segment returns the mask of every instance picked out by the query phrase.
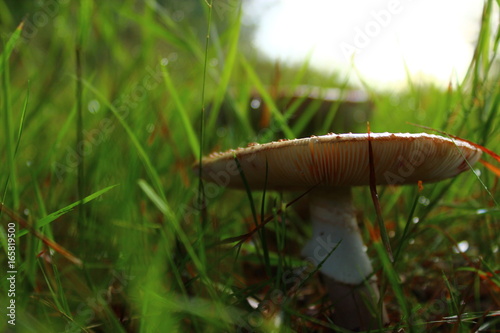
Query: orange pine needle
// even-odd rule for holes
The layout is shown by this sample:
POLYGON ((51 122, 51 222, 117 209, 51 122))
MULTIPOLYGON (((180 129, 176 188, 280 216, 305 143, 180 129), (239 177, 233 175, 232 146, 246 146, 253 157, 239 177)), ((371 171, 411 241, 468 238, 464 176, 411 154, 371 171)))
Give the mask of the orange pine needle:
POLYGON ((499 168, 484 160, 480 159, 479 162, 481 163, 498 177, 500 177, 500 168, 499 168))

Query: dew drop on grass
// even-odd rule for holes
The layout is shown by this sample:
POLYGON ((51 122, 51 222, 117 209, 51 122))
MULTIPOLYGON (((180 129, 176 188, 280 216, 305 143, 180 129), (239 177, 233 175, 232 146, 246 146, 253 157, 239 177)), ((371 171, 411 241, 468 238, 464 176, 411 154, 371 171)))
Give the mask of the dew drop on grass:
POLYGON ((259 302, 255 299, 251 297, 248 297, 247 300, 249 304, 253 309, 257 309, 259 305, 259 302))
POLYGON ((492 248, 492 252, 494 253, 498 253, 499 249, 499 246, 497 245, 493 245, 492 248))
POLYGON ((23 212, 25 216, 28 216, 30 214, 30 210, 26 208, 26 210, 25 208, 23 212))
POLYGON ((420 196, 418 200, 419 203, 425 206, 428 206, 430 203, 430 199, 428 199, 428 198, 424 196, 420 196))
POLYGON ((162 58, 160 62, 161 66, 167 66, 169 62, 169 59, 165 58, 162 58))
POLYGON ((413 217, 412 221, 415 225, 416 224, 419 222, 419 217, 413 217))
POLYGON ((410 245, 415 243, 415 238, 414 240, 413 238, 408 241, 408 242, 410 245))
POLYGON ((481 170, 479 169, 474 169, 474 172, 478 177, 481 176, 481 170))
POLYGON ((254 109, 258 109, 260 107, 261 103, 262 102, 258 99, 252 99, 252 101, 250 103, 251 108, 254 109))
POLYGON ((209 64, 211 67, 215 67, 217 66, 219 62, 217 58, 211 58, 209 62, 209 64))
POLYGON ((457 244, 457 247, 454 246, 453 249, 454 252, 457 253, 461 253, 465 252, 469 249, 469 245, 468 241, 464 240, 457 244))
POLYGON ((30 159, 29 161, 26 162, 27 167, 31 167, 33 163, 30 159))
POLYGON ((146 130, 148 133, 152 133, 154 130, 155 129, 155 125, 152 123, 150 123, 146 125, 146 130))
POLYGON ((488 210, 486 209, 478 209, 476 212, 476 214, 484 214, 488 212, 488 210))
POLYGON ((100 105, 99 101, 95 100, 90 100, 88 104, 88 109, 90 113, 95 114, 99 111, 100 107, 100 105))

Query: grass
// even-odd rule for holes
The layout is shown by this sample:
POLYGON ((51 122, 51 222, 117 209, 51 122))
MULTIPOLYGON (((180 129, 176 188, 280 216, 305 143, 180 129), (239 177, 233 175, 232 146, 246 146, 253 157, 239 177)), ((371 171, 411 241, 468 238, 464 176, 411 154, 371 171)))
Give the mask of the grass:
MULTIPOLYGON (((190 168, 202 153, 285 137, 325 133, 335 128, 334 116, 341 113, 341 104, 332 105, 320 127, 313 127, 317 104, 300 111, 300 101, 281 101, 270 87, 273 83, 347 88, 344 79, 313 72, 306 62, 301 68, 276 67, 259 58, 244 41, 248 33, 241 25, 239 2, 219 1, 210 10, 206 2, 188 1, 165 8, 154 1, 60 2, 21 5, 10 1, 0 5, 1 34, 3 38, 1 62, 0 191, 5 206, 0 216, 1 265, 0 304, 4 318, 8 304, 8 224, 16 222, 16 332, 147 332, 170 331, 316 331, 334 326, 328 320, 329 307, 315 271, 300 258, 300 250, 310 231, 300 220, 301 199, 288 205, 302 194, 238 192, 205 183, 198 187, 198 175, 190 168), (257 91, 270 114, 267 128, 259 127, 254 110, 248 103, 257 91), (266 220, 270 222, 250 237, 241 237, 266 220), (298 112, 284 112, 283 103, 298 112), (72 255, 83 262, 70 261, 72 255)), ((381 241, 369 233, 378 218, 368 188, 354 189, 365 242, 382 282, 385 300, 394 330, 463 332, 473 330, 492 331, 499 330, 500 286, 498 176, 482 165, 473 166, 480 176, 468 171, 456 179, 432 185, 378 188, 380 207, 395 261, 391 262, 381 241)), ((478 143, 500 153, 499 109, 500 95, 498 58, 499 30, 490 28, 496 2, 486 1, 475 53, 466 79, 447 90, 413 83, 407 91, 381 93, 366 85, 373 109, 370 119, 371 131, 414 132, 424 131, 411 123, 428 126, 478 143)), ((364 121, 351 130, 367 131, 364 121)), ((2 319, 0 331, 13 329, 2 319)), ((498 167, 493 158, 483 157, 498 167)))

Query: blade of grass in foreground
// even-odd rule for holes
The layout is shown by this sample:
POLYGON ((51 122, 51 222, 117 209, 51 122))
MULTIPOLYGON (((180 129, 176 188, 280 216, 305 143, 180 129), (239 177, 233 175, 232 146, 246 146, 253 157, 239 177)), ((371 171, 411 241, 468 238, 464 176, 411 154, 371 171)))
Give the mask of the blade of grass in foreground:
POLYGON ((181 241, 185 247, 193 262, 196 267, 199 271, 204 271, 202 264, 194 250, 194 249, 186 234, 179 224, 174 212, 168 203, 158 195, 155 191, 147 182, 141 179, 137 182, 139 186, 146 195, 151 201, 160 211, 166 217, 168 221, 173 227, 181 241))
POLYGON ((402 320, 407 322, 409 326, 411 332, 413 331, 411 327, 411 314, 408 308, 407 299, 403 292, 397 272, 395 271, 392 259, 388 254, 386 249, 380 237, 371 224, 368 220, 365 220, 366 227, 370 234, 370 237, 377 253, 384 273, 387 278, 387 280, 392 289, 395 296, 400 306, 403 316, 402 320))
MULTIPOLYGON (((85 204, 97 198, 110 190, 119 185, 112 185, 94 193, 86 197, 82 200, 77 201, 44 217, 37 222, 37 227, 42 227, 52 222, 61 216, 73 210, 73 209, 81 204, 85 204)), ((19 237, 24 235, 28 233, 28 230, 21 230, 17 233, 19 237)))
MULTIPOLYGON (((76 137, 75 148, 78 152, 78 146, 84 141, 83 138, 83 92, 81 80, 82 78, 81 46, 77 46, 75 51, 76 65, 76 108, 77 112, 76 131, 76 137)), ((80 205, 78 212, 78 220, 77 224, 80 235, 84 228, 85 212, 83 206, 85 176, 84 172, 85 160, 85 154, 79 154, 80 161, 77 166, 77 188, 78 198, 80 205)))
POLYGON ((373 203, 375 207, 377 219, 378 224, 383 243, 385 245, 388 256, 391 262, 394 261, 391 247, 390 242, 382 215, 381 210, 380 204, 376 188, 376 184, 374 164, 373 153, 370 137, 370 128, 368 123, 368 130, 367 128, 368 136, 368 143, 370 179, 370 190, 372 198, 373 203))
MULTIPOLYGON (((228 41, 229 49, 226 57, 224 60, 224 64, 220 80, 217 85, 216 91, 214 95, 213 104, 211 107, 211 113, 207 123, 209 129, 215 128, 220 109, 224 99, 227 88, 229 84, 236 61, 236 57, 238 53, 238 45, 240 34, 240 16, 239 14, 237 20, 231 28, 229 35, 229 43, 228 41)), ((208 54, 207 49, 205 54, 208 54)), ((207 67, 205 63, 205 68, 207 67)))
POLYGON ((176 235, 181 242, 194 265, 201 279, 206 286, 208 291, 213 299, 217 299, 217 293, 208 279, 206 275, 207 267, 200 259, 188 237, 180 225, 178 219, 168 203, 156 193, 154 189, 144 180, 140 179, 138 182, 139 186, 151 201, 167 219, 169 223, 174 229, 176 235))
MULTIPOLYGON (((268 105, 273 117, 275 118, 278 124, 279 129, 283 131, 285 135, 289 140, 295 138, 295 135, 288 125, 284 116, 280 112, 274 102, 272 97, 265 87, 255 71, 255 70, 242 54, 241 56, 241 62, 247 74, 249 79, 255 86, 262 98, 265 104, 268 105)), ((263 137, 262 140, 268 140, 271 138, 263 137)))
MULTIPOLYGON (((30 226, 30 224, 7 207, 0 203, 0 210, 6 213, 12 221, 17 222, 19 226, 30 230, 30 232, 42 241, 46 245, 62 255, 77 266, 82 267, 83 262, 57 243, 46 237, 37 230, 30 226)), ((7 251, 7 247, 5 243, 5 238, 6 234, 3 228, 0 228, 0 233, 2 236, 3 246, 5 251, 7 251)))
POLYGON ((396 249, 394 256, 394 264, 395 266, 398 261, 399 257, 402 250, 405 247, 409 237, 409 232, 417 205, 419 199, 419 195, 416 195, 415 197, 406 222, 404 229, 400 238, 399 243, 396 249))
POLYGON ((4 49, 0 58, 0 73, 1 73, 5 70, 5 66, 8 66, 7 63, 14 48, 18 40, 20 39, 21 35, 24 25, 24 21, 22 21, 18 26, 5 45, 4 49))
POLYGON ((217 325, 226 325, 224 324, 236 325, 240 324, 241 319, 245 317, 245 313, 236 307, 215 301, 209 301, 195 296, 188 299, 181 295, 177 295, 173 293, 169 292, 169 298, 163 297, 158 293, 151 291, 147 291, 147 295, 154 301, 156 306, 160 307, 165 313, 186 313, 200 318, 209 323, 217 325))
POLYGON ((187 140, 192 150, 193 156, 198 156, 200 150, 200 146, 194 130, 190 121, 187 110, 181 100, 178 90, 176 89, 168 70, 166 66, 162 66, 162 69, 164 80, 167 90, 170 94, 176 106, 177 112, 175 112, 181 119, 184 129, 186 134, 187 140))
POLYGON ((451 284, 448 278, 444 272, 442 272, 442 278, 448 292, 448 307, 452 314, 456 314, 459 318, 460 316, 460 300, 458 299, 454 289, 451 284))
MULTIPOLYGON (((264 259, 267 276, 271 276, 271 269, 269 257, 269 251, 267 245, 266 233, 266 229, 262 228, 259 232, 263 250, 264 254, 264 259)), ((260 219, 260 223, 264 223, 263 222, 265 211, 265 206, 267 189, 269 168, 267 158, 266 160, 265 179, 264 183, 265 185, 263 191, 261 205, 260 219)), ((283 210, 283 216, 285 213, 283 208, 283 210)), ((281 259, 281 255, 279 258, 281 259)), ((278 266, 281 267, 281 265, 278 266)))
POLYGON ((21 116, 18 132, 16 146, 14 151, 14 155, 17 155, 24 127, 29 98, 30 96, 30 85, 28 80, 28 85, 26 95, 24 102, 22 111, 21 116))
MULTIPOLYGON (((264 227, 259 228, 259 224, 255 204, 251 190, 243 170, 239 161, 236 155, 234 153, 233 158, 237 166, 238 170, 246 191, 250 205, 252 215, 256 230, 260 230, 258 232, 262 241, 264 245, 265 243, 263 238, 263 233, 264 227)), ((266 267, 269 267, 268 262, 269 264, 269 255, 268 257, 267 247, 264 246, 265 251, 264 258, 265 264, 266 262, 266 267)), ((256 254, 261 257, 260 249, 256 246, 256 254)), ((266 162, 266 170, 267 168, 267 160, 266 162)), ((267 179, 267 173, 266 175, 266 181, 267 179)))
MULTIPOLYGON (((21 139, 26 115, 29 98, 29 93, 30 89, 29 82, 28 83, 27 93, 26 95, 22 111, 20 123, 17 136, 15 148, 13 154, 14 154, 13 158, 15 159, 15 158, 17 154, 21 139)), ((1 200, 3 200, 0 202, 4 202, 6 197, 8 185, 9 183, 10 175, 8 175, 7 178, 5 186, 3 195, 1 200)))
MULTIPOLYGON (((203 73, 201 95, 200 122, 199 131, 199 136, 198 161, 199 165, 198 180, 198 204, 201 209, 200 223, 201 227, 198 240, 198 252, 200 259, 206 267, 205 242, 205 234, 207 225, 206 204, 206 200, 204 186, 202 176, 202 171, 203 167, 202 160, 204 154, 205 136, 205 104, 206 84, 208 59, 208 55, 210 36, 212 17, 212 3, 207 2, 208 8, 208 13, 207 32, 205 42, 205 47, 203 73)), ((186 125, 190 125, 188 119, 186 125)), ((165 82, 167 82, 167 77, 165 77, 165 82)), ((196 157, 196 152, 194 152, 194 153, 196 157)))
POLYGON ((69 307, 66 295, 64 292, 64 288, 60 287, 64 285, 61 282, 61 275, 58 269, 56 264, 52 263, 53 264, 49 266, 52 268, 52 276, 50 279, 46 272, 45 266, 41 264, 41 260, 38 260, 38 264, 39 268, 43 275, 45 282, 47 286, 58 311, 65 314, 66 317, 72 318, 70 307, 69 307))
MULTIPOLYGON (((15 32, 11 35, 5 46, 1 56, 0 72, 2 73, 2 84, 4 120, 4 128, 6 140, 6 147, 7 163, 9 172, 5 183, 4 196, 5 197, 9 183, 11 187, 11 195, 13 207, 16 211, 19 206, 19 192, 17 180, 17 176, 15 162, 15 145, 13 135, 13 125, 10 90, 10 80, 9 59, 16 43, 20 38, 23 26, 23 21, 17 28, 15 32)), ((2 202, 6 199, 2 198, 2 202)))
POLYGON ((120 113, 112 103, 102 95, 102 93, 88 82, 83 80, 83 84, 102 101, 110 109, 113 114, 118 120, 122 126, 125 130, 136 150, 154 186, 160 195, 162 199, 166 202, 166 198, 160 178, 150 159, 148 155, 142 146, 133 130, 130 127, 120 113))
MULTIPOLYGON (((38 209, 40 216, 46 216, 48 215, 45 202, 39 184, 37 183, 37 179, 34 173, 32 168, 29 168, 31 172, 32 186, 33 190, 35 194, 35 201, 38 206, 38 209)), ((33 256, 26 256, 26 276, 34 288, 36 285, 37 276, 36 272, 38 265, 38 258, 33 256)), ((26 253, 39 253, 42 251, 43 245, 42 247, 43 242, 34 235, 30 233, 28 236, 26 253)), ((52 231, 49 224, 48 226, 42 229, 38 229, 36 222, 32 225, 34 229, 39 230, 49 239, 54 239, 52 231)))

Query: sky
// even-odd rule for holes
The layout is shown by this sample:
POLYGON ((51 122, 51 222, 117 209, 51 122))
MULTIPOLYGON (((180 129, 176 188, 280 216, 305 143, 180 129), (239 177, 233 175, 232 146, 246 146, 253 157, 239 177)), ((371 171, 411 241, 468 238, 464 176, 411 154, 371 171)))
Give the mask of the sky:
POLYGON ((301 64, 309 59, 311 66, 323 72, 335 72, 352 77, 351 83, 359 83, 359 77, 375 88, 389 89, 406 86, 408 73, 414 83, 420 80, 431 81, 439 86, 447 87, 450 82, 455 83, 461 80, 465 74, 471 59, 479 30, 483 1, 477 0, 421 0, 417 1, 405 0, 307 0, 246 0, 244 9, 245 19, 255 24, 256 28, 253 43, 263 54, 271 59, 287 63, 301 64))

